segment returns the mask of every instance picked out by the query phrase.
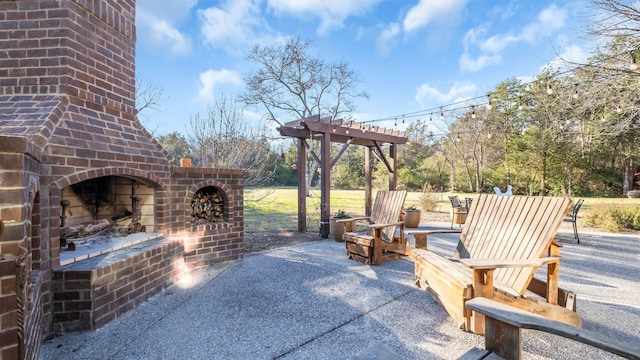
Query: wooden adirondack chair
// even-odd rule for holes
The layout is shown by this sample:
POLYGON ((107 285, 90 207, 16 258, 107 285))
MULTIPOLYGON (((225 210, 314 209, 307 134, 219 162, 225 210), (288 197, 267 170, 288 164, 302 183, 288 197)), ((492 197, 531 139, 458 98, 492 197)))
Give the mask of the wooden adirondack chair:
MULTIPOLYGON (((483 194, 475 197, 464 228, 460 233, 460 238, 453 258, 445 258, 427 250, 427 236, 422 232, 420 242, 416 237, 417 248, 408 248, 406 252, 415 262, 416 283, 427 290, 465 330, 484 334, 484 315, 474 313, 465 307, 465 301, 475 297, 486 297, 572 325, 581 326, 581 319, 575 312, 575 295, 558 288, 558 279, 560 258, 559 253, 560 244, 554 242, 554 238, 571 203, 569 199, 561 198, 513 196, 507 197, 483 194), (535 272, 541 265, 547 265, 547 282, 532 278, 535 272), (523 296, 528 289, 545 298, 547 302, 532 300, 523 296)), ((437 231, 441 233, 454 231, 437 231)))
POLYGON ((379 264, 387 260, 399 258, 405 255, 406 245, 404 237, 404 221, 399 221, 406 195, 406 190, 398 191, 378 191, 376 197, 372 211, 371 216, 348 219, 336 220, 344 223, 347 230, 343 236, 345 242, 348 257, 366 264, 379 264), (365 221, 369 224, 367 233, 355 233, 355 224, 359 221, 365 221), (400 236, 396 236, 397 227, 400 227, 400 236))

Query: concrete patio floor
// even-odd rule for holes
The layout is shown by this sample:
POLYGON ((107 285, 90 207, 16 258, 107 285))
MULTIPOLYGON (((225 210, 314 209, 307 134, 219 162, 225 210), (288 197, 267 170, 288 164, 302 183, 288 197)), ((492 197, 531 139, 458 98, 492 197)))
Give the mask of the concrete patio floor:
MULTIPOLYGON (((45 359, 349 359, 358 352, 372 345, 381 346, 397 354, 403 359, 456 359, 474 347, 484 347, 484 337, 462 331, 432 298, 413 284, 413 263, 408 259, 393 260, 378 266, 368 266, 346 259, 343 244, 328 239, 249 254, 242 260, 224 263, 195 271, 173 286, 103 327, 93 332, 61 334, 44 341, 39 358, 45 359)), ((640 240, 637 236, 581 232, 581 244, 576 244, 571 229, 563 227, 557 238, 563 242, 560 286, 577 294, 578 313, 583 317, 584 327, 626 341, 640 343, 640 240)), ((523 342, 524 357, 530 359, 612 359, 612 355, 572 341, 534 331, 525 331, 523 342)), ((455 235, 440 235, 429 239, 429 248, 446 255, 451 255, 457 239, 455 235)), ((431 223, 427 228, 448 228, 449 223, 431 223)))

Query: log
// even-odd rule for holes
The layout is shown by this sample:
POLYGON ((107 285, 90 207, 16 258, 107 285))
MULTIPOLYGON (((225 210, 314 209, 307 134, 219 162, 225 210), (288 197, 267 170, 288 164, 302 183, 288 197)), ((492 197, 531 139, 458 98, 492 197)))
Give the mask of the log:
POLYGON ((84 237, 101 231, 112 226, 112 222, 107 219, 98 219, 98 220, 62 227, 60 229, 60 238, 67 239, 84 237))

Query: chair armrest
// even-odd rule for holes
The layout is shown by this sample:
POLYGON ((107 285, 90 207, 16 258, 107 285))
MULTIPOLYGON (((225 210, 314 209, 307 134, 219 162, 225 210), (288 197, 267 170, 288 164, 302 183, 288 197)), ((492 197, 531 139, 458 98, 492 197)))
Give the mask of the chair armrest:
MULTIPOLYGON (((489 299, 477 297, 466 302, 465 307, 476 312, 486 315, 487 319, 491 318, 502 324, 508 324, 519 329, 531 329, 545 332, 571 339, 606 351, 630 359, 640 359, 640 345, 633 343, 623 342, 615 338, 610 337, 603 333, 598 333, 573 326, 554 320, 489 299)), ((488 321, 497 337, 487 339, 487 346, 495 348, 501 344, 512 344, 504 339, 513 338, 519 345, 521 333, 516 329, 514 334, 512 329, 488 321)), ((504 356, 505 354, 498 351, 498 355, 504 356)))
POLYGON ((397 226, 404 225, 404 221, 399 221, 399 222, 383 224, 369 224, 368 227, 376 229, 383 228, 391 226, 397 226))
POLYGON ((437 234, 462 233, 462 229, 448 230, 435 230, 413 229, 406 229, 404 233, 408 235, 413 234, 411 235, 422 234, 428 236, 428 235, 437 234))
POLYGON ((354 218, 338 219, 334 219, 336 222, 341 223, 355 222, 356 221, 368 220, 371 218, 369 217, 352 217, 354 218))
POLYGON ((451 230, 436 230, 414 229, 405 229, 404 232, 405 235, 414 235, 414 244, 416 248, 427 250, 427 239, 428 235, 435 234, 444 234, 457 233, 461 233, 462 231, 461 229, 451 230))
POLYGON ((559 256, 552 256, 536 259, 515 260, 499 259, 460 259, 460 262, 471 269, 476 269, 480 270, 485 269, 508 268, 523 267, 537 267, 552 263, 559 263, 563 259, 559 256))

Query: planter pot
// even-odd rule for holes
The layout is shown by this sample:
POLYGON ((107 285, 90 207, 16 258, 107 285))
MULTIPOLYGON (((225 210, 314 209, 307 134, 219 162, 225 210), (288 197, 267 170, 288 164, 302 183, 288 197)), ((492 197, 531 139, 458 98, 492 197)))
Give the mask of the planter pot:
POLYGON ((343 239, 343 235, 345 232, 345 224, 340 222, 337 222, 336 219, 330 219, 330 233, 335 240, 340 242, 344 241, 343 239))
POLYGON ((404 214, 405 227, 410 228, 416 228, 420 225, 421 215, 421 211, 419 210, 406 210, 405 209, 404 214))

